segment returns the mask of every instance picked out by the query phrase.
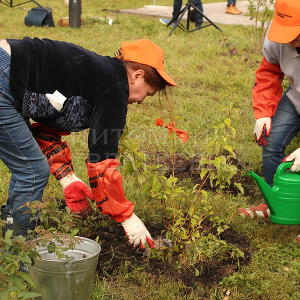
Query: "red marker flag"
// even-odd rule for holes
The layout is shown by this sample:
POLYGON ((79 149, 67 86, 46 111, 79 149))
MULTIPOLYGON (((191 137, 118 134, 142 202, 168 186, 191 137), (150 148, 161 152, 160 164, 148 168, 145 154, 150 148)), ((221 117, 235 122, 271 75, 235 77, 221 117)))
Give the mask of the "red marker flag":
POLYGON ((167 128, 169 132, 169 134, 172 134, 172 132, 176 132, 175 133, 180 140, 185 143, 186 143, 188 139, 188 135, 187 131, 182 130, 175 128, 175 123, 164 124, 164 121, 161 119, 156 119, 156 125, 159 126, 167 128))

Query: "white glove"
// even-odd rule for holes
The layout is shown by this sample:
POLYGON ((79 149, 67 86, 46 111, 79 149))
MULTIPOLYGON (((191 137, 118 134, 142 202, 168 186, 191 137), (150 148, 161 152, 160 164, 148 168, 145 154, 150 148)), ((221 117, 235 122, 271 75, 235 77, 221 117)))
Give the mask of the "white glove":
POLYGON ((269 136, 271 129, 271 123, 272 125, 271 118, 269 117, 264 117, 256 120, 256 121, 253 133, 257 143, 260 145, 265 145, 264 142, 266 143, 266 141, 264 139, 265 136, 269 136))
POLYGON ((60 179, 59 181, 62 186, 63 190, 64 189, 72 183, 77 181, 81 181, 81 182, 83 181, 74 174, 76 173, 71 173, 73 174, 70 174, 60 179))
POLYGON ((150 248, 154 248, 154 242, 149 232, 141 220, 133 213, 131 217, 128 218, 128 219, 121 223, 127 236, 128 236, 129 242, 131 244, 135 247, 140 246, 140 248, 145 248, 145 246, 146 242, 147 242, 150 248))
POLYGON ((63 107, 63 105, 67 98, 59 92, 57 91, 56 91, 52 94, 45 94, 51 104, 57 111, 61 111, 63 107))
POLYGON ((290 170, 294 172, 296 172, 300 171, 300 148, 299 148, 293 152, 285 158, 284 159, 283 161, 293 161, 294 159, 294 163, 290 170))

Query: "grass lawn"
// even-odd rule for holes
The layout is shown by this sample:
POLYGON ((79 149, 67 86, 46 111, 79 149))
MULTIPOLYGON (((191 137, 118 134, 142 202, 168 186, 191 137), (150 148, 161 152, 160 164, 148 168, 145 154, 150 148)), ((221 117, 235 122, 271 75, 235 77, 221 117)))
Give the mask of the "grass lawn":
MULTIPOLYGON (((165 50, 165 60, 169 72, 179 85, 169 91, 170 104, 163 98, 160 103, 157 96, 146 99, 143 105, 132 105, 129 109, 127 122, 128 130, 123 142, 126 146, 131 145, 131 149, 123 155, 124 160, 129 153, 146 153, 146 160, 165 161, 175 150, 180 159, 201 158, 212 153, 209 144, 212 140, 216 143, 220 142, 223 134, 217 135, 215 127, 229 117, 237 134, 228 135, 228 142, 236 154, 236 160, 240 166, 238 178, 248 192, 244 195, 224 189, 208 189, 207 201, 211 211, 222 219, 232 231, 240 237, 239 248, 247 248, 248 259, 235 260, 231 271, 227 267, 219 277, 211 272, 222 272, 212 267, 208 272, 209 280, 205 281, 201 273, 190 281, 173 269, 175 276, 170 272, 158 272, 163 265, 161 261, 156 270, 149 260, 149 264, 130 258, 128 254, 119 264, 111 268, 107 257, 104 265, 99 264, 96 285, 92 300, 124 299, 170 300, 181 299, 273 300, 300 299, 299 283, 300 269, 300 247, 293 241, 300 230, 300 226, 285 226, 259 220, 249 220, 241 218, 236 212, 237 208, 262 203, 262 197, 257 187, 248 179, 247 172, 253 170, 261 174, 261 149, 253 142, 252 132, 254 124, 251 103, 251 89, 253 85, 255 71, 261 59, 260 42, 251 27, 241 26, 219 25, 225 33, 221 33, 212 27, 188 34, 177 29, 172 36, 168 37, 169 29, 159 23, 158 18, 144 17, 106 12, 102 9, 111 9, 141 7, 146 4, 154 4, 149 0, 115 0, 111 1, 83 1, 83 18, 90 20, 94 17, 111 17, 115 20, 113 25, 88 22, 79 29, 72 29, 67 27, 43 28, 26 27, 23 22, 28 9, 35 4, 26 4, 12 9, 0 4, 0 38, 20 38, 26 36, 55 39, 76 43, 100 54, 112 56, 121 41, 143 38, 151 39, 165 50), (169 138, 166 130, 155 125, 155 119, 161 118, 169 122, 170 111, 176 122, 176 127, 188 131, 189 137, 187 144, 169 138), (229 298, 224 298, 227 291, 231 291, 229 298)), ((138 182, 139 172, 129 171, 124 168, 124 184, 128 198, 136 204, 136 214, 152 229, 151 224, 160 224, 161 211, 155 196, 149 194, 148 182, 138 182)), ((87 182, 87 175, 85 166, 87 131, 74 134, 67 138, 72 150, 74 165, 77 175, 87 182)), ((113 228, 117 225, 104 218, 99 221, 95 218, 77 223, 80 232, 94 237, 98 235, 101 242, 101 224, 113 228), (92 220, 103 223, 96 224, 92 220)), ((63 197, 62 190, 52 177, 43 198, 54 207, 63 197)), ((194 185, 189 178, 179 179, 178 187, 184 189, 185 194, 176 198, 180 203, 175 206, 184 208, 189 203, 194 185)), ((62 0, 49 0, 40 2, 52 8, 55 24, 59 18, 68 16, 68 11, 62 0)), ((6 203, 9 173, 4 164, 0 161, 0 204, 6 203)), ((156 5, 172 5, 172 1, 157 0, 156 5)), ((297 140, 287 150, 295 149, 297 140)), ((218 253, 215 249, 214 261, 218 258, 218 253)), ((136 159, 132 159, 128 162, 141 163, 136 159)), ((207 0, 203 3, 216 2, 211 0, 207 0)), ((116 244, 115 253, 119 253, 116 244)))

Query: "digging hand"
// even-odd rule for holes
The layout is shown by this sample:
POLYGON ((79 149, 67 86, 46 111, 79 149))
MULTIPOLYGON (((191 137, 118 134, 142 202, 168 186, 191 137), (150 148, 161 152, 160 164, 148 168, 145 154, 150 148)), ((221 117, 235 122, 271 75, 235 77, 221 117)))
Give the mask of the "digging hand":
POLYGON ((264 137, 269 136, 271 130, 271 126, 272 122, 270 117, 263 117, 265 118, 261 118, 257 119, 255 125, 253 134, 256 142, 259 146, 265 146, 267 145, 267 141, 264 137))
POLYGON ((82 216, 85 216, 89 214, 93 211, 89 203, 89 199, 93 201, 93 195, 89 187, 73 173, 61 178, 60 182, 63 188, 66 205, 72 212, 82 216))
POLYGON ((140 247, 141 249, 145 248, 147 242, 150 248, 154 248, 154 242, 149 232, 142 221, 133 213, 131 217, 128 218, 128 219, 121 223, 127 236, 128 236, 129 242, 131 244, 135 247, 141 246, 140 247))
POLYGON ((289 161, 293 161, 294 159, 294 163, 292 167, 291 166, 291 171, 296 172, 300 171, 300 148, 299 148, 293 152, 289 155, 283 159, 283 162, 289 161))
POLYGON ((122 181, 122 176, 118 169, 120 162, 115 159, 108 159, 103 161, 95 163, 87 162, 88 173, 91 189, 94 196, 97 207, 102 213, 108 215, 116 221, 121 223, 129 239, 129 243, 136 247, 144 248, 147 242, 152 249, 155 246, 150 234, 141 220, 133 213, 134 209, 134 206, 127 198, 124 191, 122 181))

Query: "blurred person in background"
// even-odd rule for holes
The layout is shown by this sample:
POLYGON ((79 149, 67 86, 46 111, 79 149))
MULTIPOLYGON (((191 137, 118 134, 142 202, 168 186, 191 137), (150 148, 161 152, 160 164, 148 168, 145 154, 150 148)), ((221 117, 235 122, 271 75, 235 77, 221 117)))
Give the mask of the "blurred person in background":
POLYGON ((227 6, 225 12, 227 14, 238 15, 242 14, 242 11, 239 10, 236 5, 236 0, 227 0, 227 6))
MULTIPOLYGON (((162 24, 172 26, 170 27, 174 26, 177 20, 181 10, 182 6, 182 0, 174 0, 173 5, 172 20, 168 19, 162 18, 159 19, 162 24), (173 20, 173 21, 170 25, 169 23, 173 20)), ((195 10, 191 10, 191 21, 195 23, 195 27, 196 29, 200 29, 201 27, 203 22, 203 18, 201 14, 195 10)), ((203 6, 201 0, 191 0, 192 3, 202 12, 203 12, 203 6)))

